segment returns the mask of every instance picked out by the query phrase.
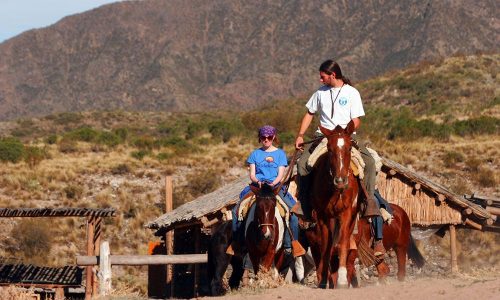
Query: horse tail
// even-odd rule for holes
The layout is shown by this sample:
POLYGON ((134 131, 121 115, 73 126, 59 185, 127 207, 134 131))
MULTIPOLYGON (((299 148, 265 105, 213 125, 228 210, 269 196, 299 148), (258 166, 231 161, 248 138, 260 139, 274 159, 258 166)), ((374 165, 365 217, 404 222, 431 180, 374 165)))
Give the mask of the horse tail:
POLYGON ((408 243, 408 257, 413 260, 413 261, 416 265, 418 268, 422 268, 425 264, 425 260, 421 253, 417 247, 414 239, 412 235, 410 233, 410 239, 408 243))

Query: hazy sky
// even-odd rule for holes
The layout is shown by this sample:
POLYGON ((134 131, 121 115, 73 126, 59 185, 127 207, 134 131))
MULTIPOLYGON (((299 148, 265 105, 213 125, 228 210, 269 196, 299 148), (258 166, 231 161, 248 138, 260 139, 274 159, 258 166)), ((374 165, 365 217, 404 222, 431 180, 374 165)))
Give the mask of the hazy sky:
POLYGON ((108 3, 120 1, 118 0, 0 0, 0 42, 17 35, 27 30, 48 26, 55 23, 62 18, 66 16, 82 12, 108 3))

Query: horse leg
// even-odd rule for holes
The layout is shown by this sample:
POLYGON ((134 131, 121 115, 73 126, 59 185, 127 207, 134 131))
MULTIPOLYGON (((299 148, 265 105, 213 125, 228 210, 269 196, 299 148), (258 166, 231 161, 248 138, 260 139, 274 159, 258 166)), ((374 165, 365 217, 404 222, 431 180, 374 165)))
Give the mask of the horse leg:
POLYGON ((329 233, 328 228, 323 221, 317 223, 320 228, 320 238, 323 242, 319 245, 320 251, 320 256, 316 272, 317 272, 318 288, 326 288, 327 286, 328 277, 330 264, 329 265, 330 260, 331 244, 332 242, 329 233))
POLYGON ((356 278, 355 260, 357 257, 357 250, 353 249, 351 249, 348 254, 347 261, 347 279, 350 286, 354 287, 358 287, 357 276, 356 278))
POLYGON ((229 285, 231 289, 237 289, 239 286, 243 276, 244 271, 243 260, 241 257, 237 257, 233 256, 231 259, 231 263, 233 271, 229 279, 229 285))
POLYGON ((397 258, 398 268, 397 277, 399 281, 404 281, 406 274, 406 261, 407 247, 397 246, 396 246, 394 250, 395 250, 397 258))
POLYGON ((383 261, 376 265, 377 273, 379 278, 379 282, 381 283, 385 283, 387 279, 387 275, 389 274, 390 270, 389 266, 383 261))
POLYGON ((350 237, 352 232, 353 226, 353 216, 351 210, 345 210, 341 216, 339 235, 340 233, 339 244, 339 264, 337 286, 340 288, 347 288, 349 283, 347 277, 347 260, 348 252, 350 244, 350 237))

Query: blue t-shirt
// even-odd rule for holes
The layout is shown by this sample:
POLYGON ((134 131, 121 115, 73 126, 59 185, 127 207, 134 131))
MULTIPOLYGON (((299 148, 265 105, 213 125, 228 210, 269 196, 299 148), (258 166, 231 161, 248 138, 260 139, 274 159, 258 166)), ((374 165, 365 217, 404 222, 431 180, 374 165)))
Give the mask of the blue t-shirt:
POLYGON ((260 181, 274 181, 278 175, 278 170, 280 166, 287 167, 287 160, 285 152, 281 148, 271 152, 267 152, 259 148, 251 153, 247 160, 247 164, 255 164, 256 174, 256 178, 260 181))

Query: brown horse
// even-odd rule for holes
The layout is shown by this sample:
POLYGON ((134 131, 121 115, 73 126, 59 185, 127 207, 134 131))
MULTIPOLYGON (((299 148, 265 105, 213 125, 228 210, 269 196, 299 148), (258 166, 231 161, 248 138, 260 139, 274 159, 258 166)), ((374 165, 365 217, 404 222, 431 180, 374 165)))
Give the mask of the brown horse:
MULTIPOLYGON (((383 244, 386 250, 392 249, 396 252, 398 267, 397 278, 401 281, 405 280, 406 270, 406 254, 408 258, 413 260, 416 266, 420 268, 425 264, 425 260, 417 248, 413 238, 411 235, 411 224, 408 216, 404 210, 401 207, 394 204, 390 204, 393 211, 393 218, 390 224, 383 223, 383 244)), ((368 246, 371 236, 371 226, 366 219, 362 218, 358 221, 358 234, 355 235, 356 242, 358 246, 362 238, 368 246)), ((379 279, 383 281, 389 272, 389 268, 385 262, 381 262, 376 266, 379 277, 379 279)))
POLYGON ((316 163, 312 175, 312 187, 309 201, 311 201, 316 214, 317 225, 312 235, 311 248, 316 266, 318 286, 326 289, 327 281, 332 288, 335 277, 338 287, 348 287, 347 270, 346 268, 349 246, 349 240, 354 228, 354 221, 356 216, 359 185, 350 168, 351 152, 351 135, 354 130, 354 124, 351 120, 345 130, 338 125, 333 131, 320 127, 321 131, 328 140, 328 153, 320 157, 316 163), (334 246, 334 236, 338 243, 338 270, 332 270, 334 246))
MULTIPOLYGON (((255 205, 251 208, 245 225, 246 229, 245 242, 256 275, 261 268, 265 271, 269 271, 276 257, 277 249, 282 239, 282 233, 280 233, 280 224, 278 222, 282 220, 279 215, 275 218, 276 210, 276 195, 278 191, 273 189, 270 185, 263 184, 261 188, 250 185, 251 189, 256 196, 255 205), (250 219, 253 215, 253 220, 250 219)), ((282 229, 284 224, 281 224, 282 229)))

